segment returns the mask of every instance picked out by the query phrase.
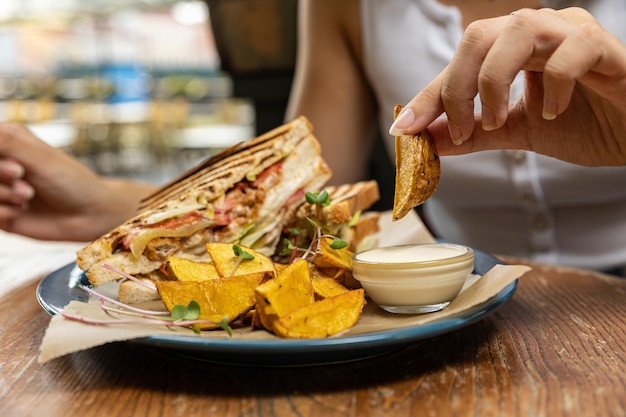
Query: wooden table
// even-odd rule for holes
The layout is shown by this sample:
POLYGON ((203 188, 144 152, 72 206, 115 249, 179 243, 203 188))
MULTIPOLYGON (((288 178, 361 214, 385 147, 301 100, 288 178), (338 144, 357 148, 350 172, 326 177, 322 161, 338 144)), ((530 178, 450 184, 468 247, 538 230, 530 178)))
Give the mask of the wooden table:
POLYGON ((259 368, 222 365, 186 359, 138 344, 116 343, 66 356, 44 364, 37 364, 36 355, 49 318, 35 299, 36 278, 14 288, 0 298, 0 416, 88 417, 93 416, 313 416, 468 416, 609 416, 626 414, 626 280, 578 270, 534 265, 534 269, 520 280, 518 290, 510 301, 484 320, 457 331, 420 342, 396 352, 359 362, 304 368, 259 368))

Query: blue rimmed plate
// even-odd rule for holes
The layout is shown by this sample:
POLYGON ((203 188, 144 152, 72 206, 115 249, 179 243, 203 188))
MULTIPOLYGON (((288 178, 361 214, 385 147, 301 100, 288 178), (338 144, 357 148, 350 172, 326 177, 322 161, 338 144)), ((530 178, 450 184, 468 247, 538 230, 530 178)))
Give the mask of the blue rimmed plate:
MULTIPOLYGON (((183 356, 199 360, 237 365, 278 367, 291 366, 307 366, 354 361, 392 352, 425 339, 460 329, 483 319, 508 301, 517 289, 518 281, 515 280, 492 298, 464 312, 460 315, 446 318, 425 324, 380 331, 322 339, 272 339, 264 340, 224 339, 174 335, 170 336, 156 335, 130 341, 139 344, 164 349, 183 356)), ((37 289, 37 298, 42 307, 51 315, 57 314, 72 300, 86 301, 89 296, 77 284, 87 284, 86 276, 72 262, 50 274, 41 281, 37 289)), ((482 275, 501 262, 493 256, 476 250, 474 273, 482 275)))

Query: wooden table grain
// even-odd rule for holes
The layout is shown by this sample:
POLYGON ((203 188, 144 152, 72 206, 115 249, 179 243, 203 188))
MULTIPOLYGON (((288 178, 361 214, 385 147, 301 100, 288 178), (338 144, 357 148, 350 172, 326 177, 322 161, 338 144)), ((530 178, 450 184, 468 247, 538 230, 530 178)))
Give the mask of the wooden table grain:
POLYGON ((623 416, 626 412, 626 280, 580 270, 533 264, 533 270, 521 279, 516 293, 511 300, 487 318, 464 329, 422 341, 387 355, 351 363, 299 368, 262 368, 222 365, 187 359, 133 343, 115 343, 73 354, 42 364, 37 363, 36 356, 49 317, 39 306, 35 297, 37 279, 17 287, 0 299, 0 416, 90 417, 169 416, 308 416, 312 417, 357 416, 623 416))

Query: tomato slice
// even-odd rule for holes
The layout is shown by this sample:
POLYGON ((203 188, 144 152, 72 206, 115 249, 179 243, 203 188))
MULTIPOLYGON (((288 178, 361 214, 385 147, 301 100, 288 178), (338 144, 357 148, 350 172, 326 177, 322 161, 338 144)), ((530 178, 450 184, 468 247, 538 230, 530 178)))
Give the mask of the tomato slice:
POLYGON ((279 172, 282 170, 282 163, 279 161, 267 168, 258 175, 256 179, 253 183, 252 185, 257 188, 261 184, 271 175, 274 173, 279 172))
POLYGON ((209 219, 197 211, 193 211, 181 216, 150 225, 135 227, 123 238, 122 245, 129 250, 137 257, 142 254, 149 241, 158 237, 183 237, 188 236, 203 228, 216 224, 213 219, 209 219))
POLYGON ((290 196, 290 198, 284 203, 283 207, 287 207, 297 202, 301 202, 305 201, 305 193, 304 189, 300 189, 290 196))
POLYGON ((193 211, 188 213, 181 216, 170 219, 164 221, 150 226, 151 227, 159 227, 167 229, 176 229, 182 226, 189 225, 199 221, 206 217, 197 211, 193 211))

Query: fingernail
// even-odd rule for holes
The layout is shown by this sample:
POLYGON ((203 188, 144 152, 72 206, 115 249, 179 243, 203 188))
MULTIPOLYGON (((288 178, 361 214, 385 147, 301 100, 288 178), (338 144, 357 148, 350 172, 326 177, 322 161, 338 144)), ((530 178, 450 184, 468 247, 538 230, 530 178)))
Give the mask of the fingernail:
POLYGON ((453 122, 449 120, 448 123, 448 127, 449 133, 451 137, 452 142, 456 145, 461 145, 464 141, 461 129, 453 122))
POLYGON ((556 100, 552 97, 546 94, 543 101, 543 118, 546 120, 553 120, 557 117, 558 109, 558 104, 556 100))
POLYGON ((19 181, 14 184, 13 190, 16 196, 19 197, 20 201, 25 200, 29 200, 33 198, 35 194, 34 188, 29 184, 22 181, 19 181))
POLYGON ((495 114, 493 112, 490 108, 486 106, 482 106, 482 126, 485 131, 488 131, 495 130, 497 127, 495 114))
POLYGON ((23 166, 17 163, 10 161, 9 162, 3 163, 5 165, 3 169, 9 176, 9 178, 16 179, 24 178, 23 177, 25 172, 23 166))
POLYGON ((403 135, 407 128, 411 126, 415 120, 415 115, 413 111, 409 108, 405 107, 400 113, 394 121, 389 130, 389 134, 394 136, 398 136, 403 135))

